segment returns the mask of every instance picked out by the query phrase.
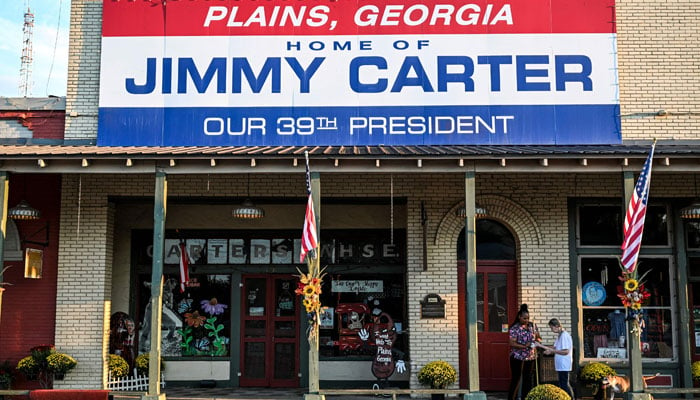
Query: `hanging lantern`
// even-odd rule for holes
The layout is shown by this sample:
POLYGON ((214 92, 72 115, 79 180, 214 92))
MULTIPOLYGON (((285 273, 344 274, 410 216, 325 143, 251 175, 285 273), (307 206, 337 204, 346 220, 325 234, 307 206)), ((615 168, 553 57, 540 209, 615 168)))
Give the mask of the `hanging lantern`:
MULTIPOLYGON (((484 218, 488 216, 488 212, 485 208, 478 205, 476 205, 475 210, 475 218, 479 219, 480 218, 484 218)), ((459 218, 466 218, 466 208, 464 207, 460 207, 456 212, 456 216, 459 218)))
POLYGON ((12 208, 8 212, 8 217, 17 220, 35 220, 39 219, 41 215, 40 211, 30 206, 26 200, 22 200, 18 205, 12 208))

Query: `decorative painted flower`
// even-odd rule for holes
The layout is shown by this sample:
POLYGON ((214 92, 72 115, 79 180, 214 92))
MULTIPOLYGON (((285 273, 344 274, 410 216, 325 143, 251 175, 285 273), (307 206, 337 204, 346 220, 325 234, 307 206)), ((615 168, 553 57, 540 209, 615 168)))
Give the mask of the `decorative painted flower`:
POLYGON ((638 288, 638 281, 635 279, 628 279, 627 281, 626 279, 624 286, 626 291, 631 292, 632 292, 638 288))
POLYGON ((209 300, 202 300, 200 303, 203 310, 207 313, 211 315, 218 315, 223 314, 224 310, 229 306, 218 302, 216 298, 212 298, 209 300))
POLYGON ((199 327, 203 325, 206 319, 205 317, 200 315, 198 311, 195 311, 191 313, 185 313, 184 315, 186 324, 187 322, 188 326, 190 326, 195 328, 199 327))

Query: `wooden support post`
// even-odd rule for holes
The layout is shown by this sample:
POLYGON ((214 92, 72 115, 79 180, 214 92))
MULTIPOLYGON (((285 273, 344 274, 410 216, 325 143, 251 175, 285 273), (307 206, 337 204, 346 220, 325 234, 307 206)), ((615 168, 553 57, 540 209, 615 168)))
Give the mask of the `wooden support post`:
MULTIPOLYGON (((640 393, 644 391, 642 375, 643 375, 643 370, 641 358, 640 339, 640 328, 635 326, 637 322, 631 321, 626 324, 629 338, 628 342, 629 348, 630 382, 630 392, 636 393, 640 393)), ((625 214, 629 202, 632 197, 635 185, 634 174, 632 171, 623 171, 623 190, 624 194, 623 215, 625 214)))
MULTIPOLYGON (((309 393, 304 395, 304 400, 325 400, 325 395, 319 394, 320 385, 319 356, 319 328, 318 323, 313 326, 314 331, 309 334, 308 370, 309 378, 309 393)), ((319 246, 316 250, 315 259, 308 261, 309 273, 317 273, 320 269, 320 237, 321 215, 321 199, 320 174, 317 172, 310 172, 311 188, 315 217, 316 215, 316 227, 319 246)), ((317 315, 318 322, 319 315, 317 315)))
POLYGON ((153 247, 152 275, 151 280, 151 297, 150 301, 151 311, 151 320, 149 364, 149 386, 147 394, 141 396, 141 400, 155 400, 166 399, 165 394, 160 394, 161 374, 160 364, 161 354, 161 331, 162 309, 163 277, 163 269, 165 225, 167 205, 167 174, 161 170, 157 170, 155 183, 154 204, 153 247))
POLYGON ((466 318, 467 340, 468 366, 468 385, 469 393, 464 394, 464 399, 470 399, 474 400, 481 399, 486 400, 486 393, 479 391, 479 363, 477 321, 477 296, 476 292, 477 286, 476 245, 476 226, 475 177, 475 170, 473 166, 465 173, 465 209, 466 213, 465 222, 466 262, 466 318))
POLYGON ((1 318, 2 306, 2 297, 4 289, 2 284, 3 282, 3 276, 2 272, 4 268, 4 247, 6 236, 6 226, 8 210, 8 200, 9 184, 8 173, 5 171, 0 171, 0 249, 0 316, 1 318))

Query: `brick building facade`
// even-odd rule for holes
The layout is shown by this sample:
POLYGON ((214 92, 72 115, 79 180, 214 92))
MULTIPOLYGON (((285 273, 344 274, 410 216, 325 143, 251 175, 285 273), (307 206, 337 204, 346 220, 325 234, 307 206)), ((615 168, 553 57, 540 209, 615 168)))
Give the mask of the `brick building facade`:
MULTIPOLYGON (((187 230, 195 240, 207 231, 288 231, 300 229, 304 194, 303 150, 310 150, 312 169, 321 173, 321 230, 374 229, 405 233, 402 310, 404 349, 409 367, 407 376, 395 377, 397 384, 419 387, 415 372, 429 361, 442 358, 458 368, 463 381, 468 362, 460 348, 466 339, 458 324, 465 311, 459 307, 458 244, 465 222, 455 213, 465 202, 465 175, 475 171, 475 202, 489 211, 486 219, 506 228, 515 239, 515 292, 506 294, 512 303, 527 303, 535 320, 541 325, 556 316, 573 335, 577 365, 601 358, 586 348, 589 319, 616 309, 612 304, 599 310, 582 302, 581 293, 589 260, 607 260, 619 256, 611 243, 588 245, 580 241, 588 207, 624 209, 623 188, 640 169, 652 138, 658 140, 649 202, 659 207, 667 242, 642 248, 642 258, 667 263, 666 304, 656 304, 662 324, 671 324, 671 337, 662 341, 672 349, 670 354, 658 350, 644 359, 644 370, 672 376, 674 386, 691 385, 689 364, 696 356, 691 313, 694 278, 699 278, 696 247, 688 243, 699 227, 680 218, 678 212, 697 196, 697 168, 700 146, 696 133, 700 127, 700 77, 697 73, 699 3, 681 0, 666 8, 643 1, 617 1, 616 9, 619 92, 623 144, 610 146, 506 146, 502 148, 457 146, 427 149, 347 148, 100 148, 93 145, 97 139, 102 1, 72 0, 71 39, 64 142, 57 148, 6 144, 0 151, 9 171, 27 175, 28 183, 52 173, 60 176, 58 237, 49 244, 57 253, 55 312, 55 346, 79 360, 78 367, 55 388, 102 388, 107 380, 105 358, 109 350, 109 317, 116 311, 139 315, 139 265, 134 259, 134 231, 153 229, 154 172, 157 168, 167 173, 169 206, 165 230, 187 230), (256 222, 231 220, 230 208, 249 196, 266 209, 267 217, 256 222), (429 294, 439 294, 445 302, 445 318, 422 318, 421 301, 429 294), (36 159, 46 160, 48 168, 37 168, 36 159)), ((231 333, 231 353, 212 370, 223 364, 226 375, 188 375, 187 359, 169 358, 166 380, 190 385, 212 376, 225 385, 238 386, 243 348, 239 349, 231 333)), ((368 357, 322 359, 322 385, 364 385, 371 380, 368 357), (360 367, 345 370, 340 364, 357 360, 360 367)), ((11 290, 28 287, 23 280, 6 292, 0 343, 7 343, 7 308, 20 302, 11 290)), ((231 326, 242 321, 243 308, 232 310, 240 295, 232 283, 231 326)), ((301 351, 298 386, 308 385, 305 355, 301 351)), ((623 374, 630 367, 626 359, 603 358, 623 374)), ((233 284, 244 278, 249 266, 231 269, 233 284)), ((611 265, 607 276, 616 279, 616 265, 611 265)), ((510 323, 516 310, 509 309, 505 319, 510 323)), ((295 274, 293 264, 279 270, 295 274)), ((554 339, 547 331, 542 333, 548 343, 554 339)), ((11 203, 17 186, 12 178, 11 203)), ((278 270, 270 268, 258 272, 271 273, 278 270)))

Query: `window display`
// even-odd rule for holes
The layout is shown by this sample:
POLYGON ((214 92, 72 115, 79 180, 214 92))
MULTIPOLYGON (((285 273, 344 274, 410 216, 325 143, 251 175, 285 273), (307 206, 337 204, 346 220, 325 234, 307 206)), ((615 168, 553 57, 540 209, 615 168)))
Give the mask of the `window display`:
POLYGON ((370 281, 365 274, 329 274, 324 283, 322 302, 327 307, 320 328, 320 355, 325 358, 348 357, 357 357, 366 358, 377 353, 377 341, 371 335, 363 340, 362 334, 366 332, 374 332, 375 328, 385 325, 387 320, 391 320, 391 332, 392 338, 391 351, 396 359, 405 359, 406 341, 403 336, 404 306, 404 276, 400 274, 373 274, 370 281))
MULTIPOLYGON (((178 277, 174 275, 164 275, 162 323, 162 356, 193 357, 197 356, 220 357, 227 357, 230 353, 229 339, 231 335, 230 310, 231 276, 226 274, 190 274, 190 281, 184 293, 180 292, 178 277)), ((150 350, 150 322, 151 318, 150 301, 150 290, 140 290, 139 354, 150 350)), ((150 288, 150 276, 144 275, 140 277, 144 288, 150 288)))
MULTIPOLYGON (((617 295, 622 292, 622 283, 619 279, 620 269, 617 258, 586 257, 581 259, 581 271, 583 314, 583 346, 584 358, 627 358, 628 340, 626 332, 627 314, 617 295)), ((651 295, 643 305, 642 329, 641 336, 642 358, 664 358, 669 359, 674 357, 673 342, 671 294, 672 282, 670 281, 669 262, 667 258, 641 258, 638 265, 640 277, 644 275, 643 282, 651 295)))

